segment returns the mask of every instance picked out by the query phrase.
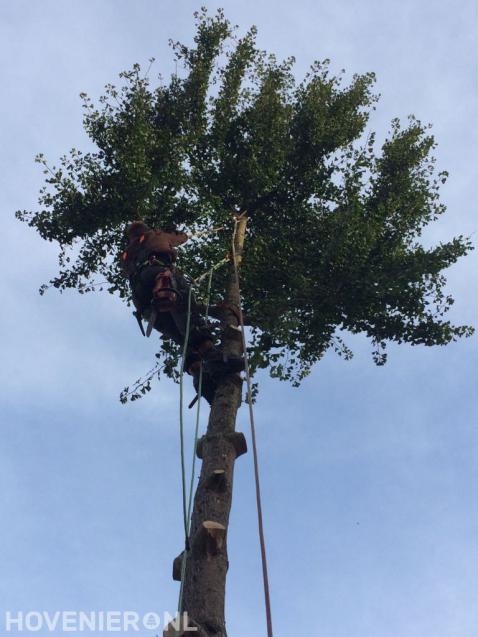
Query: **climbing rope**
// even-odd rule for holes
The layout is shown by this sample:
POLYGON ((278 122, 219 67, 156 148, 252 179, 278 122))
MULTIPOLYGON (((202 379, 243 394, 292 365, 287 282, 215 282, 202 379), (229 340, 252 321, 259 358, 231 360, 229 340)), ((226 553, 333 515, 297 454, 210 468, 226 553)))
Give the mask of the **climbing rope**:
POLYGON ((199 375, 198 395, 193 453, 193 457, 191 473, 191 483, 189 495, 189 503, 186 502, 186 471, 185 464, 184 431, 183 386, 184 376, 184 367, 189 338, 191 315, 191 308, 193 285, 189 287, 188 302, 186 332, 182 358, 180 377, 180 445, 182 484, 183 514, 183 520, 185 539, 185 547, 181 563, 181 579, 178 606, 178 613, 182 614, 183 602, 184 584, 187 555, 189 551, 190 508, 192 496, 192 486, 194 481, 195 467, 195 449, 197 443, 200 411, 202 384, 202 363, 201 363, 199 375))
POLYGON ((263 579, 263 583, 266 613, 267 631, 268 637, 273 637, 272 620, 269 585, 266 550, 263 521, 260 481, 255 422, 252 397, 250 370, 247 352, 247 346, 243 313, 238 263, 237 262, 236 245, 237 228, 240 221, 245 213, 235 217, 235 222, 232 241, 232 252, 235 281, 239 300, 238 309, 244 355, 247 392, 247 398, 252 442, 255 486, 259 534, 263 579))
POLYGON ((210 234, 221 231, 226 229, 226 226, 222 225, 224 226, 219 226, 208 228, 202 231, 199 231, 190 235, 189 234, 189 238, 198 238, 210 234))
MULTIPOLYGON (((189 538, 195 469, 196 449, 198 438, 203 369, 201 363, 198 386, 198 395, 191 476, 188 497, 186 490, 186 475, 184 445, 183 391, 184 367, 189 338, 193 286, 199 284, 208 276, 208 283, 206 297, 206 322, 208 317, 213 272, 231 259, 228 257, 220 261, 207 272, 191 282, 188 299, 186 331, 180 375, 180 437, 183 503, 183 518, 185 537, 185 548, 181 562, 181 580, 178 607, 178 613, 182 613, 185 577, 187 556, 190 549, 189 538)), ((263 520, 256 433, 252 396, 251 379, 247 349, 238 264, 237 260, 236 245, 237 227, 246 212, 235 217, 232 241, 232 258, 239 303, 238 310, 244 356, 247 392, 247 399, 251 432, 259 536, 261 556, 266 615, 267 631, 268 637, 273 637, 272 619, 266 549, 263 520)))
POLYGON ((186 333, 183 348, 180 375, 180 443, 182 489, 183 511, 183 521, 185 537, 185 548, 181 562, 181 579, 178 606, 178 613, 182 613, 183 604, 184 586, 187 556, 190 549, 189 540, 196 461, 196 449, 198 440, 203 373, 203 367, 201 362, 198 383, 198 395, 195 424, 194 441, 190 482, 188 496, 186 485, 186 472, 184 434, 184 368, 189 340, 193 287, 201 284, 204 279, 208 278, 206 295, 205 318, 206 323, 208 319, 213 273, 228 261, 229 257, 221 260, 206 272, 192 281, 189 289, 187 310, 186 333))

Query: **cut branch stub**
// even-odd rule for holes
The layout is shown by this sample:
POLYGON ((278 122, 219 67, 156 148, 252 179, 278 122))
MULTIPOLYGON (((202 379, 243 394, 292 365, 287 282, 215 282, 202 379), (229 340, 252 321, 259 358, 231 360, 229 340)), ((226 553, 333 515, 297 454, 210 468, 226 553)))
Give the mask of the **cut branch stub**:
POLYGON ((232 433, 226 434, 226 438, 231 442, 235 450, 236 454, 236 459, 247 452, 247 443, 244 434, 241 432, 234 432, 232 433))
POLYGON ((196 553, 204 555, 208 557, 214 557, 220 552, 224 545, 226 531, 226 527, 222 524, 211 520, 205 520, 198 529, 192 541, 192 550, 196 553))
POLYGON ((183 551, 174 559, 173 564, 173 569, 172 574, 174 582, 175 581, 181 581, 181 576, 182 564, 184 557, 184 551, 183 551))
MULTIPOLYGON (((235 451, 237 458, 246 453, 247 453, 247 443, 244 434, 241 432, 232 432, 225 434, 221 434, 219 435, 224 435, 224 438, 229 441, 232 445, 235 451)), ((196 450, 196 454, 199 459, 203 459, 204 444, 214 437, 206 435, 197 440, 196 450)), ((218 434, 215 434, 216 437, 218 434)))

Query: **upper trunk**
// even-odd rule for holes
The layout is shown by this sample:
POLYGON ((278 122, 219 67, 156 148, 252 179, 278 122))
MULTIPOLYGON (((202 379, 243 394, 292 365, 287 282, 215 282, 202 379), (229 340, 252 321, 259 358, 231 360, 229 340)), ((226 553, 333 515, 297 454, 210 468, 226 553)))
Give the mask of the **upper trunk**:
MULTIPOLYGON (((244 434, 235 432, 236 415, 241 403, 242 381, 238 374, 229 374, 219 380, 211 410, 206 434, 198 441, 197 456, 203 460, 192 513, 189 543, 190 547, 187 556, 182 610, 187 612, 192 624, 200 627, 199 637, 226 637, 225 618, 225 589, 228 566, 227 531, 232 500, 234 461, 247 450, 244 434)), ((238 329, 239 319, 237 309, 241 301, 233 266, 231 262, 222 323, 224 352, 235 356, 242 355, 242 337, 238 329)), ((240 263, 247 219, 243 217, 237 222, 235 238, 236 263, 240 263)), ((173 577, 179 578, 181 561, 176 560, 173 577)))

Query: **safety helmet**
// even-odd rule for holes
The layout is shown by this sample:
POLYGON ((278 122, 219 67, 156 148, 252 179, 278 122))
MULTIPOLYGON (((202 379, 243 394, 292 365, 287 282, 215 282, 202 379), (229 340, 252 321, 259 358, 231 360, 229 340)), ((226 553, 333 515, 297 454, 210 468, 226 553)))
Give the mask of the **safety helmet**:
POLYGON ((144 221, 140 220, 134 220, 128 227, 126 233, 129 239, 133 240, 144 234, 150 230, 150 229, 144 221))

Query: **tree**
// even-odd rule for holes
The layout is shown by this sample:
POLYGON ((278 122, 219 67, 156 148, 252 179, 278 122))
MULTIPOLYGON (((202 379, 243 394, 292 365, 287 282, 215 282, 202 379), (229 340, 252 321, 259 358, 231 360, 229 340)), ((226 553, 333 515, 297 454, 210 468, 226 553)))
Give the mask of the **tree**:
MULTIPOLYGON (((445 291, 444 270, 473 247, 462 235, 428 249, 419 242, 422 230, 446 210, 438 195, 448 173, 437 171, 432 155, 435 143, 428 127, 411 117, 405 126, 393 119, 388 139, 377 150, 374 133, 365 131, 377 97, 373 94, 374 74, 355 75, 349 84, 330 73, 328 60, 313 63, 304 80, 295 82, 292 57, 282 62, 257 47, 254 27, 241 38, 220 10, 213 18, 204 10, 196 14, 194 46, 171 43, 182 72, 154 85, 138 66, 121 74, 121 88, 108 84, 98 107, 83 93, 84 128, 98 150, 86 154, 74 149, 51 169, 42 154, 37 157, 47 176, 39 201, 42 210, 17 212, 17 217, 37 230, 41 237, 59 244, 59 272, 41 292, 51 286, 86 293, 100 287, 130 303, 129 291, 117 265, 123 248, 126 223, 140 216, 151 226, 178 225, 193 233, 207 231, 181 251, 180 268, 196 278, 228 254, 236 218, 236 250, 241 259, 242 304, 250 334, 248 353, 252 372, 266 367, 272 376, 298 385, 330 347, 348 359, 352 353, 341 338, 341 332, 363 333, 373 342, 375 363, 385 364, 387 342, 441 346, 473 332, 469 326, 454 326, 445 317, 454 300, 445 291), (225 230, 209 232, 219 225, 225 230)), ((221 380, 211 409, 207 432, 197 449, 203 463, 193 511, 190 543, 204 532, 204 521, 211 520, 227 528, 235 458, 244 450, 242 438, 233 430, 243 391, 239 377, 227 376, 221 380), (220 489, 210 478, 216 470, 224 471, 220 489)), ((206 636, 225 636, 224 605, 228 547, 224 540, 207 560, 205 551, 192 551, 187 561, 184 607, 206 636)), ((236 330, 239 293, 232 263, 215 273, 211 301, 220 311, 218 328, 226 351, 241 352, 236 330)), ((177 379, 179 349, 165 340, 153 375, 163 373, 177 379)), ((150 377, 132 393, 133 399, 150 388, 150 377)))

